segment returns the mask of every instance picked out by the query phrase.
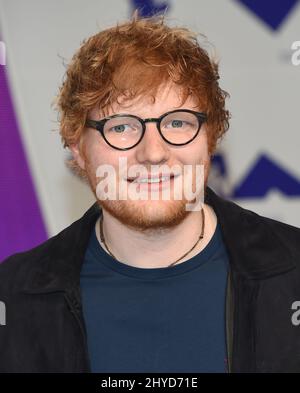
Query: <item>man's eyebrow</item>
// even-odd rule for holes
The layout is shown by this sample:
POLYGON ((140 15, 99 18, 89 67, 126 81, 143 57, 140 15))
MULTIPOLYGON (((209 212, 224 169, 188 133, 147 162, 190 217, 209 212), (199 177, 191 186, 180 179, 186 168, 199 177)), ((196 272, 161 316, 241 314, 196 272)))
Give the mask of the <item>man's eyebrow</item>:
MULTIPOLYGON (((131 115, 139 117, 143 119, 150 118, 158 118, 165 114, 166 113, 178 110, 178 111, 183 110, 191 110, 190 108, 183 107, 177 108, 179 107, 172 107, 174 108, 169 108, 169 109, 162 112, 156 116, 152 115, 148 117, 149 116, 143 116, 137 111, 138 112, 132 111, 121 111, 115 112, 109 115, 102 117, 108 117, 116 115, 131 115)), ((197 110, 197 108, 193 109, 192 110, 197 110)))

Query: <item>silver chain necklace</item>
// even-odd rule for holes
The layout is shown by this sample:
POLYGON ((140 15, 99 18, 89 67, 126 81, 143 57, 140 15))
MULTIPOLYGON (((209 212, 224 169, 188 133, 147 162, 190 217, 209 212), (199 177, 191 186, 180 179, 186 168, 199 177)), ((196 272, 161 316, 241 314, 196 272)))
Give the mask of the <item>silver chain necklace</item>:
MULTIPOLYGON (((204 237, 205 217, 204 213, 204 209, 203 207, 201 211, 202 219, 202 228, 201 233, 196 242, 191 249, 182 256, 175 261, 173 262, 169 265, 166 267, 170 267, 177 263, 178 261, 182 259, 192 251, 203 237, 204 237)), ((114 259, 118 260, 113 254, 108 247, 105 240, 103 230, 103 212, 101 213, 100 222, 100 236, 101 240, 105 246, 107 250, 107 251, 114 259)))

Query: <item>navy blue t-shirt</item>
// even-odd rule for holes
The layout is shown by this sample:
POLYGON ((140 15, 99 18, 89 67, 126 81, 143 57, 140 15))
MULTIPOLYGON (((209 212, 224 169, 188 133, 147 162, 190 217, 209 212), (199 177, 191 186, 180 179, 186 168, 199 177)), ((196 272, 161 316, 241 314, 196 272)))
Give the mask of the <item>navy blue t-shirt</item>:
POLYGON ((95 229, 92 231, 81 273, 80 282, 82 294, 83 313, 87 330, 89 356, 90 356, 92 372, 148 373, 153 372, 192 372, 196 373, 207 372, 227 372, 225 328, 225 302, 228 256, 223 242, 221 230, 218 223, 215 233, 205 248, 194 257, 170 267, 156 268, 144 268, 134 267, 118 261, 104 251, 97 239, 95 229))

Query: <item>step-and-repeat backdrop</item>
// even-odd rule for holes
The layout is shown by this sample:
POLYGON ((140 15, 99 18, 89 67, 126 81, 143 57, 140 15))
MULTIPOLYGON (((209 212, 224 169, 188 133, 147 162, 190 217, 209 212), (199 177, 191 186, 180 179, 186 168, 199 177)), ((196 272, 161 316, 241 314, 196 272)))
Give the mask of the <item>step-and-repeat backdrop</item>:
POLYGON ((156 11, 164 12, 171 24, 185 25, 198 32, 205 34, 214 47, 220 62, 221 86, 232 95, 227 105, 232 114, 231 125, 214 158, 209 183, 216 192, 257 213, 300 227, 300 88, 300 1, 288 0, 275 2, 267 0, 172 0, 166 1, 142 0, 53 0, 49 1, 27 0, 0 0, 0 259, 12 253, 28 249, 57 233, 76 219, 95 201, 88 187, 67 169, 65 162, 69 153, 63 149, 58 132, 57 115, 52 109, 51 104, 64 75, 65 65, 84 39, 102 29, 129 18, 135 8, 140 8, 143 15, 148 15, 156 11))

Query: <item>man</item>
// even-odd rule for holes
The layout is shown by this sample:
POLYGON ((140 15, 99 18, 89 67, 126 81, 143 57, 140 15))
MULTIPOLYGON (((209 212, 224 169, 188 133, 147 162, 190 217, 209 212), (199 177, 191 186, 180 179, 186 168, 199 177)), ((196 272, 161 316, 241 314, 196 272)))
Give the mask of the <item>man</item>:
POLYGON ((226 92, 218 86, 218 66, 198 43, 195 35, 187 29, 167 26, 162 18, 139 19, 136 14, 131 21, 103 31, 85 41, 72 60, 58 95, 57 104, 60 114, 60 130, 63 142, 72 151, 71 167, 88 182, 96 197, 96 202, 82 217, 57 235, 32 250, 13 255, 0 265, 0 298, 6 305, 6 326, 0 326, 1 346, 0 371, 15 372, 271 372, 300 371, 300 328, 297 324, 297 303, 300 299, 300 229, 259 215, 220 197, 207 184, 211 159, 218 141, 228 129, 229 114, 225 107, 226 92))

